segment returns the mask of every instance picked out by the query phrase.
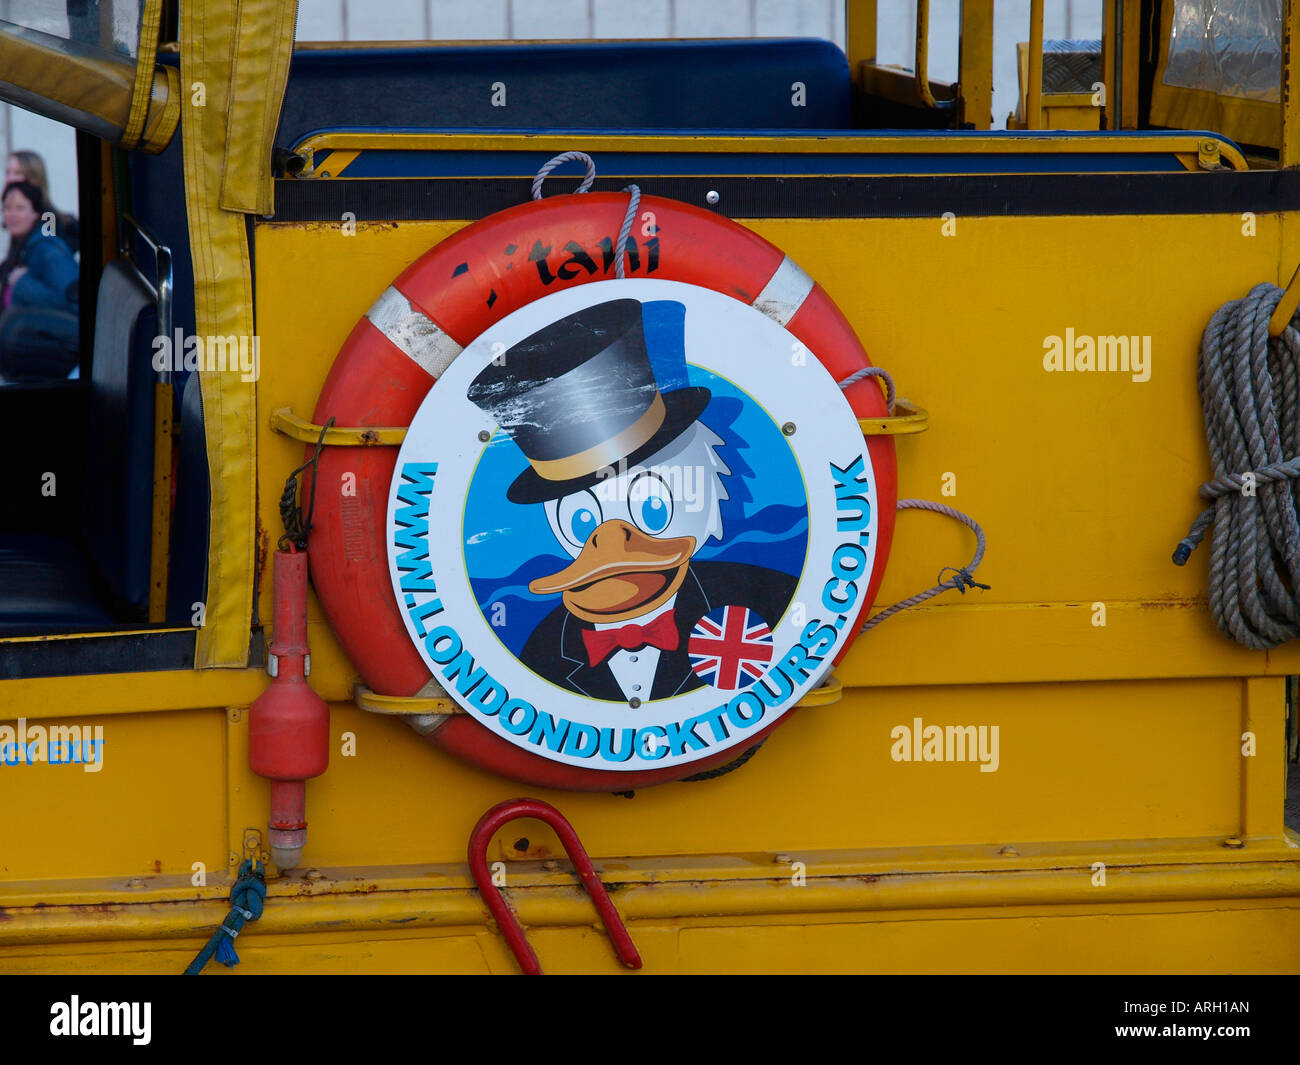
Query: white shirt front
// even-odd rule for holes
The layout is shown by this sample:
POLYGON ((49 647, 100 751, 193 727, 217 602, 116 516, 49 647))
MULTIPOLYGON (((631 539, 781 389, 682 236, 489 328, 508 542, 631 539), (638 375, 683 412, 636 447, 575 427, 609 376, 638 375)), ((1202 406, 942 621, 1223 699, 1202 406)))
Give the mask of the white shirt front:
MULTIPOLYGON (((659 648, 648 645, 635 651, 617 649, 606 661, 626 698, 636 698, 645 703, 649 698, 661 652, 659 648)), ((675 595, 653 612, 628 621, 615 623, 596 623, 594 627, 598 630, 617 629, 630 624, 646 626, 660 616, 673 608, 676 599, 675 595)))

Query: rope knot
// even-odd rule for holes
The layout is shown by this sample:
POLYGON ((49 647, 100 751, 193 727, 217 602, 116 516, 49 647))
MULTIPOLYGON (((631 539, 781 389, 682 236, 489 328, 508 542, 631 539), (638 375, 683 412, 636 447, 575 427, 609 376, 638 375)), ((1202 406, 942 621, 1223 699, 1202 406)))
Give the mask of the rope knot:
POLYGON ((990 591, 991 586, 975 581, 971 573, 967 567, 957 568, 949 566, 940 570, 937 579, 938 583, 947 585, 956 589, 963 595, 968 588, 978 588, 990 591), (944 576, 946 572, 951 572, 955 575, 949 579, 945 580, 944 576))
POLYGON ((238 878, 230 893, 231 906, 242 914, 245 920, 256 920, 262 915, 267 891, 264 869, 261 863, 257 862, 257 870, 253 869, 251 860, 246 859, 240 866, 238 878))
POLYGON ((186 970, 186 975, 198 975, 210 957, 231 968, 238 963, 239 959, 234 947, 234 941, 242 930, 246 922, 256 920, 262 915, 267 891, 264 864, 245 859, 239 867, 236 881, 229 894, 230 911, 206 944, 186 970))

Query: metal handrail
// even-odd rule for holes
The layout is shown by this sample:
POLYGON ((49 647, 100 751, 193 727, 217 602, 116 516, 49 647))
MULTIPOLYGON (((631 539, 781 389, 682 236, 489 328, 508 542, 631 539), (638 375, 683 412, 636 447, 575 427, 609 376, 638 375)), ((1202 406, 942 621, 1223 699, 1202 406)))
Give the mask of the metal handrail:
MULTIPOLYGON (((174 281, 173 258, 171 250, 154 237, 141 223, 128 213, 124 212, 121 217, 122 224, 119 230, 119 253, 130 265, 139 280, 154 297, 155 301, 159 334, 171 340, 173 326, 173 303, 174 281), (131 237, 132 231, 148 245, 154 256, 154 276, 152 280, 143 272, 135 258, 131 237)), ((160 372, 159 380, 170 384, 172 371, 169 366, 160 372)))
MULTIPOLYGON (((172 386, 174 359, 167 359, 154 373, 154 469, 151 514, 150 586, 148 618, 151 623, 162 623, 165 619, 169 578, 168 560, 171 529, 171 493, 175 424, 173 414, 174 400, 172 386)), ((123 212, 119 229, 119 253, 145 289, 154 296, 157 334, 171 344, 173 337, 173 302, 174 280, 173 257, 170 249, 164 245, 131 215, 123 212), (147 276, 135 259, 132 232, 148 245, 154 256, 154 279, 147 276)))
POLYGON ((914 75, 917 91, 924 105, 932 110, 949 111, 956 107, 957 97, 941 101, 935 98, 929 86, 928 69, 928 45, 930 0, 917 0, 917 12, 915 46, 914 75))
POLYGON ((1026 110, 1025 121, 1027 130, 1040 130, 1042 126, 1042 85, 1043 63, 1044 9, 1043 0, 1031 0, 1030 9, 1030 38, 1028 46, 1028 83, 1026 89, 1026 110))
POLYGON ((487 848, 495 832, 509 822, 525 817, 541 820, 554 830, 579 875, 582 885, 592 900, 619 959, 628 969, 641 969, 642 960, 625 926, 572 826, 557 809, 539 800, 527 798, 503 801, 484 814, 473 830, 468 848, 468 862, 478 888, 502 934, 525 974, 540 976, 542 969, 515 914, 493 881, 487 860, 487 848))

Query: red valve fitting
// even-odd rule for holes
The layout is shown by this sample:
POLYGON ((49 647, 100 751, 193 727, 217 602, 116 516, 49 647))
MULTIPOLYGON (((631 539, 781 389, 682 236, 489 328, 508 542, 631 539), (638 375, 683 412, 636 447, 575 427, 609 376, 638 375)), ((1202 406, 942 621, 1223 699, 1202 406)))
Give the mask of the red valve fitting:
POLYGON ((283 870, 298 866, 306 840, 305 781, 326 771, 329 758, 329 705, 306 683, 311 663, 307 635, 308 554, 291 549, 275 552, 273 566, 274 624, 267 665, 272 684, 251 704, 249 718, 249 768, 271 781, 269 840, 273 862, 283 870))

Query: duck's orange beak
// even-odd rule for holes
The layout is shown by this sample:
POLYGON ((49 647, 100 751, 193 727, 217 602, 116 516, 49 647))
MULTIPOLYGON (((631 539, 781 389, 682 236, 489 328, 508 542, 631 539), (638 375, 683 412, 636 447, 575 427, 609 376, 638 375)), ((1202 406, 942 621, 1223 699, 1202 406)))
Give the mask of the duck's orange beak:
POLYGON ((695 549, 695 537, 659 539, 646 535, 625 521, 613 519, 604 522, 592 533, 574 562, 557 573, 530 581, 529 590, 538 595, 562 593, 563 602, 570 612, 582 619, 595 622, 615 622, 635 618, 660 606, 676 593, 685 577, 688 562, 695 549))

